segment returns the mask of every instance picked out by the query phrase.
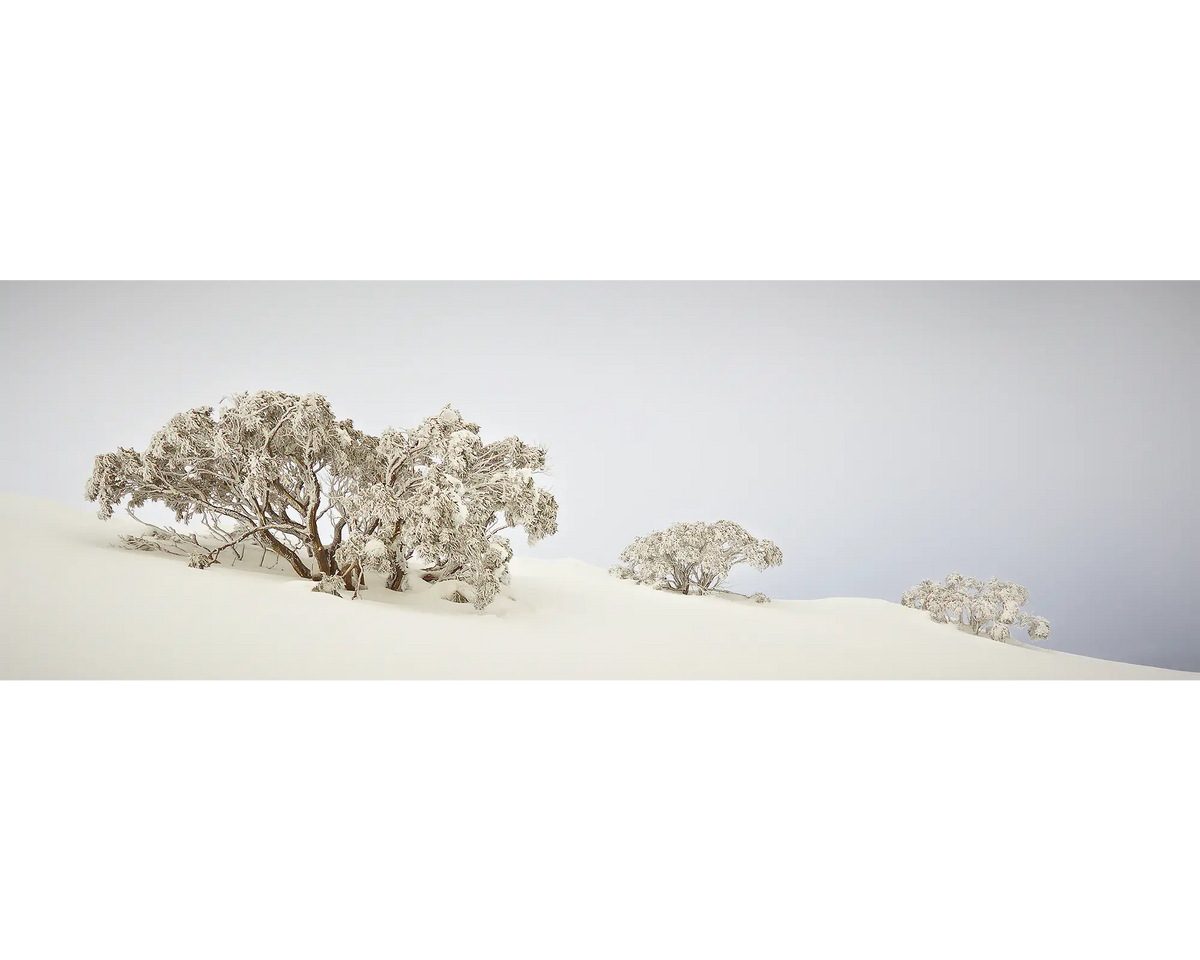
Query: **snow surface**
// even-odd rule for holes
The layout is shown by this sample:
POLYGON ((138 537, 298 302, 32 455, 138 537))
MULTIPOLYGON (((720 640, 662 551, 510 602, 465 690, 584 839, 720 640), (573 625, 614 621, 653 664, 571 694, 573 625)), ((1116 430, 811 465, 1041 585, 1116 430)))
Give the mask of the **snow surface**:
POLYGON ((0 566, 0 678, 557 678, 726 679, 857 678, 868 679, 1040 678, 1055 679, 1198 679, 1200 674, 1098 660, 973 636, 931 621, 927 613, 879 599, 842 598, 764 603, 718 595, 695 597, 654 591, 577 560, 513 559, 512 584, 484 613, 441 599, 457 588, 454 581, 397 595, 376 585, 356 601, 316 593, 281 563, 274 571, 258 568, 259 552, 248 550, 245 563, 191 570, 182 558, 113 548, 119 534, 142 529, 121 514, 106 523, 87 512, 36 499, 0 494, 0 518, 10 538, 0 566))

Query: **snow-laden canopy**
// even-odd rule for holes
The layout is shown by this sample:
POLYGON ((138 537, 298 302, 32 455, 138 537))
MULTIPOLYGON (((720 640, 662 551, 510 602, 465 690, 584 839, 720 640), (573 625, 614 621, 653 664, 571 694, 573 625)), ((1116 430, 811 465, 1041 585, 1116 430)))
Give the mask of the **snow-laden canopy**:
POLYGON ((713 523, 677 523, 634 540, 620 555, 621 564, 609 569, 613 575, 660 589, 701 594, 719 588, 735 566, 745 563, 759 571, 782 563, 782 551, 772 541, 755 539, 739 524, 724 520, 713 523))
POLYGON ((954 623, 964 630, 999 641, 1009 641, 1011 624, 1027 628, 1031 640, 1046 640, 1049 636, 1049 624, 1045 618, 1025 613, 1019 609, 1028 602, 1029 592, 1026 587, 992 578, 985 581, 951 572, 941 584, 927 579, 902 594, 901 603, 905 606, 927 610, 936 623, 954 623))

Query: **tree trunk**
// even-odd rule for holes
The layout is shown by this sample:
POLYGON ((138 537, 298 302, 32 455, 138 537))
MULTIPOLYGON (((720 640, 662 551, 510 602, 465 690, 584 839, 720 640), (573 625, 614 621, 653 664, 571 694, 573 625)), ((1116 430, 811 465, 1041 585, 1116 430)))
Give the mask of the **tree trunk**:
POLYGON ((345 518, 341 518, 335 523, 333 536, 328 548, 330 554, 336 562, 336 553, 341 544, 343 531, 348 522, 345 518))
POLYGON ((323 575, 332 575, 336 573, 336 562, 322 543, 317 526, 317 517, 321 503, 321 494, 320 485, 315 473, 310 465, 303 465, 309 472, 312 482, 311 488, 308 493, 308 500, 306 516, 306 524, 313 554, 319 570, 323 575))
POLYGON ((393 568, 386 583, 386 589, 396 591, 400 590, 403 580, 403 568, 400 564, 396 564, 393 568))
POLYGON ((297 575, 306 580, 314 579, 312 572, 297 555, 294 551, 278 540, 268 532, 264 532, 260 535, 255 535, 263 549, 269 549, 288 561, 297 575))
POLYGON ((446 579, 449 579, 462 568, 463 564, 458 562, 451 562, 442 568, 424 572, 422 575, 422 579, 430 583, 436 583, 446 579))

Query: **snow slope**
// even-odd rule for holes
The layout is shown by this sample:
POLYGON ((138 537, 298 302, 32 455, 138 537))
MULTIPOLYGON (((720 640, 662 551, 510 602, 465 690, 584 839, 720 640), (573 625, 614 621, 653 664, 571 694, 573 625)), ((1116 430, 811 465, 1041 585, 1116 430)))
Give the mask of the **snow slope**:
POLYGON ((258 569, 258 554, 243 564, 196 570, 177 557, 112 548, 119 533, 141 529, 125 516, 103 523, 92 514, 40 500, 0 494, 0 519, 12 545, 0 558, 0 678, 713 678, 908 678, 1197 679, 1200 675, 1098 660, 978 638, 930 621, 926 613, 881 600, 844 598, 764 604, 720 596, 690 597, 652 591, 575 560, 513 559, 511 597, 501 596, 482 614, 440 598, 450 585, 400 595, 376 587, 356 601, 318 594, 288 571, 258 569))

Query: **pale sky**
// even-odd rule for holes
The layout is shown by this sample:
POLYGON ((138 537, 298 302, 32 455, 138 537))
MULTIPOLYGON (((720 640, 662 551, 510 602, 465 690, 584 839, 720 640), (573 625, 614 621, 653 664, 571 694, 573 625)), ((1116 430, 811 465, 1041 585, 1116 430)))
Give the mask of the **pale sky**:
POLYGON ((632 538, 675 521, 731 519, 781 545, 783 567, 738 575, 730 586, 787 600, 853 595, 894 600, 916 581, 957 573, 1017 581, 1030 589, 1029 611, 1050 619, 1050 647, 1106 658, 1200 671, 1200 633, 1190 615, 1200 521, 1196 501, 1200 283, 171 283, 0 283, 0 328, 6 365, 0 438, 11 464, 0 487, 89 509, 81 495, 94 455, 122 445, 141 449, 171 414, 249 389, 321 392, 360 428, 411 427, 449 401, 481 426, 484 441, 511 434, 548 445, 561 532, 524 553, 577 558, 606 568, 632 538))

